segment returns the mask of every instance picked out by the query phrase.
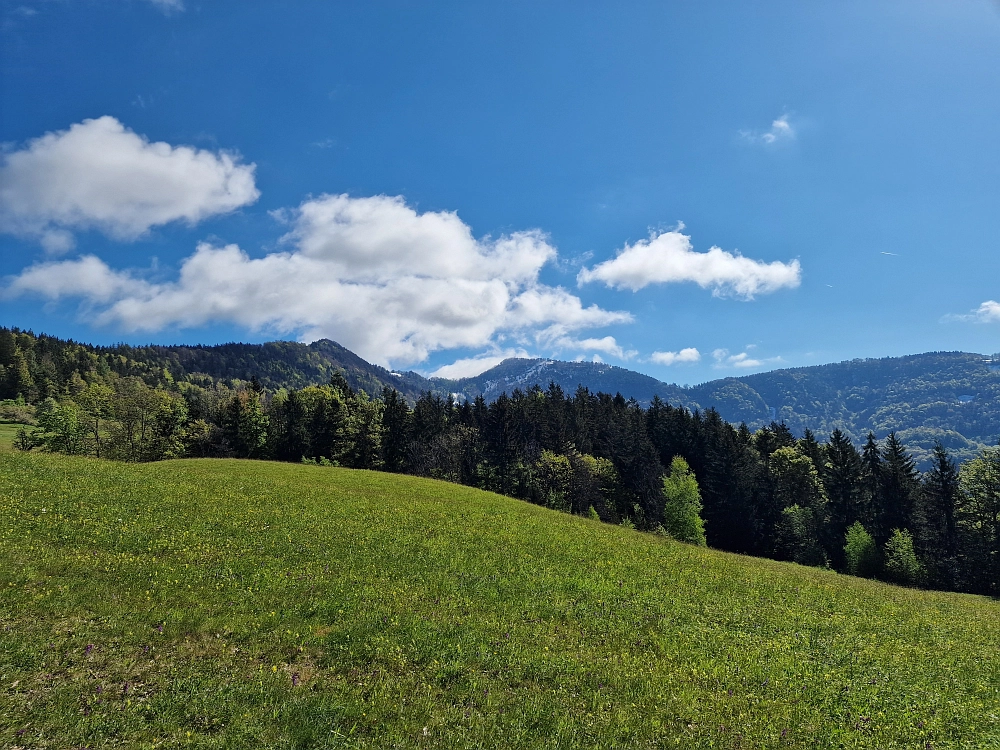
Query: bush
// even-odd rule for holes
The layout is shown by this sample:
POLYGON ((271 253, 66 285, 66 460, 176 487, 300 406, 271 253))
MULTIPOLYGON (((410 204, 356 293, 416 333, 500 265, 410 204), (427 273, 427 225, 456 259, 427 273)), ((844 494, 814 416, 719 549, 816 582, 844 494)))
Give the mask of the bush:
POLYGON ((884 570, 886 578, 890 581, 904 586, 915 586, 921 584, 924 578, 925 571, 914 550, 912 536, 908 530, 894 529, 890 538, 885 544, 885 563, 884 570))
POLYGON ((25 452, 29 451, 36 446, 36 442, 32 433, 30 433, 23 425, 17 432, 13 444, 13 448, 16 450, 25 452))
POLYGON ((845 557, 845 572, 850 575, 868 578, 872 578, 878 575, 880 565, 877 547, 872 537, 864 528, 860 522, 855 522, 846 532, 844 549, 845 557))

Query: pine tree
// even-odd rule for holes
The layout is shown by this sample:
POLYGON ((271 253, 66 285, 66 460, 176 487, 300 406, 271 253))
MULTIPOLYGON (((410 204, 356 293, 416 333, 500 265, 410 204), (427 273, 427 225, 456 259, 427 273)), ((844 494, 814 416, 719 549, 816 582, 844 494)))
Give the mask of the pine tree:
POLYGON ((412 414, 407 404, 400 394, 394 389, 386 387, 383 392, 382 431, 382 446, 384 461, 384 467, 387 471, 398 472, 405 470, 407 460, 407 456, 412 430, 411 422, 412 414))
POLYGON ((914 533, 917 550, 928 567, 928 582, 932 587, 948 589, 954 586, 956 573, 958 536, 956 521, 956 508, 960 502, 960 489, 957 467, 941 443, 936 442, 932 467, 925 475, 917 500, 914 515, 914 533))
POLYGON ((829 502, 829 524, 825 535, 829 538, 830 543, 826 545, 833 565, 838 570, 843 569, 845 562, 843 549, 841 544, 849 527, 864 518, 863 505, 862 458, 852 442, 837 428, 825 447, 826 461, 822 474, 823 483, 829 502))
POLYGON ((822 475, 826 462, 826 458, 820 445, 810 429, 806 428, 804 431, 803 436, 798 442, 798 446, 799 452, 812 460, 818 472, 822 475))
MULTIPOLYGON (((882 455, 873 433, 869 432, 861 453, 862 460, 861 473, 862 501, 862 522, 868 529, 876 529, 878 523, 882 513, 883 500, 882 493, 882 455)), ((882 536, 875 532, 876 542, 882 536)))
POLYGON ((888 540, 894 529, 910 529, 912 525, 912 518, 914 503, 919 487, 918 475, 914 462, 893 432, 888 434, 882 454, 881 489, 882 506, 878 526, 881 537, 876 536, 877 541, 888 540))

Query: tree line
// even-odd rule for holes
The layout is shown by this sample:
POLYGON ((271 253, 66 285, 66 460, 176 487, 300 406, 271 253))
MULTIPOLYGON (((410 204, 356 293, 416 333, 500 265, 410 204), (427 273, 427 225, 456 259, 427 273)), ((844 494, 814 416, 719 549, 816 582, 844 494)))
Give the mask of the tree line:
POLYGON ((905 584, 995 595, 1000 593, 1000 448, 991 448, 959 467, 939 444, 930 470, 918 473, 911 456, 892 432, 881 443, 871 434, 860 450, 838 430, 823 444, 807 429, 798 439, 785 424, 773 423, 756 431, 727 423, 713 410, 694 412, 654 399, 650 406, 582 388, 570 395, 554 384, 506 393, 490 403, 424 393, 412 404, 390 387, 373 399, 335 372, 326 385, 270 391, 254 379, 235 385, 152 387, 140 378, 112 375, 72 383, 61 395, 49 395, 33 406, 22 397, 0 403, 0 415, 18 410, 35 425, 21 429, 16 446, 132 461, 148 461, 181 456, 258 458, 414 474, 479 487, 556 509, 739 553, 792 561, 905 584))

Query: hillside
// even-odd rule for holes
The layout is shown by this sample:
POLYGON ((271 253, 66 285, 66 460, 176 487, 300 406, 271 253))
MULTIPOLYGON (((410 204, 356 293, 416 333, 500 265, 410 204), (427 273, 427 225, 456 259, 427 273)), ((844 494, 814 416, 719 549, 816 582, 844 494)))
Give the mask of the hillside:
POLYGON ((151 385, 163 385, 173 382, 188 382, 200 385, 227 384, 256 377, 265 388, 274 390, 326 383, 337 369, 342 371, 351 387, 377 396, 385 386, 391 386, 411 401, 434 384, 413 372, 395 373, 368 362, 335 342, 325 339, 308 344, 280 341, 257 344, 232 343, 212 346, 134 346, 123 344, 107 347, 99 347, 13 329, 0 328, 0 398, 14 398, 19 392, 35 400, 58 392, 70 381, 73 372, 85 377, 89 371, 100 373, 111 371, 123 376, 140 376, 151 385), (24 374, 17 375, 22 361, 24 374))
POLYGON ((131 466, 82 458, 0 453, 0 738, 7 747, 116 747, 287 748, 386 747, 985 748, 1000 744, 996 706, 1000 704, 1000 608, 990 599, 901 589, 817 570, 696 548, 442 482, 363 471, 247 461, 189 460, 131 466))
POLYGON ((152 386, 184 381, 198 385, 231 384, 255 377, 269 390, 325 383, 340 368, 352 387, 377 397, 386 385, 395 388, 411 403, 423 392, 454 393, 464 398, 494 400, 500 393, 557 383, 569 394, 582 384, 592 392, 618 393, 647 405, 654 397, 693 410, 715 408, 725 420, 757 429, 773 421, 784 421, 798 436, 808 427, 823 441, 837 427, 860 445, 871 430, 880 439, 894 430, 924 467, 934 444, 939 439, 958 461, 967 460, 1000 437, 1000 364, 981 354, 942 352, 787 369, 711 381, 691 388, 665 383, 647 375, 609 364, 538 359, 509 359, 476 377, 457 380, 427 379, 414 372, 396 373, 371 364, 340 345, 325 339, 308 345, 292 342, 206 346, 131 346, 97 347, 0 327, 0 400, 24 393, 33 400, 63 393, 72 386, 73 377, 105 372, 141 376, 152 386))
POLYGON ((475 377, 453 380, 433 379, 439 384, 470 399, 481 395, 488 401, 494 400, 503 392, 510 394, 516 387, 525 390, 536 384, 544 388, 553 381, 569 394, 573 393, 581 384, 594 393, 620 393, 627 398, 634 398, 646 406, 656 395, 674 405, 694 405, 684 388, 664 383, 650 376, 609 364, 586 362, 567 362, 555 360, 511 358, 475 377))
POLYGON ((476 377, 450 383, 453 389, 470 397, 482 394, 489 399, 503 392, 538 384, 545 388, 550 380, 571 392, 581 383, 593 391, 616 392, 645 404, 656 395, 669 403, 695 409, 715 408, 725 420, 734 423, 745 422, 754 430, 774 420, 785 423, 798 435, 808 427, 822 440, 838 427, 860 445, 870 430, 880 438, 894 430, 921 463, 927 460, 935 440, 940 440, 959 461, 971 458, 985 445, 995 445, 1000 434, 1000 366, 984 355, 956 352, 939 352, 892 358, 856 360, 833 364, 787 369, 713 381, 689 388, 667 384, 628 370, 604 364, 510 359, 476 377))

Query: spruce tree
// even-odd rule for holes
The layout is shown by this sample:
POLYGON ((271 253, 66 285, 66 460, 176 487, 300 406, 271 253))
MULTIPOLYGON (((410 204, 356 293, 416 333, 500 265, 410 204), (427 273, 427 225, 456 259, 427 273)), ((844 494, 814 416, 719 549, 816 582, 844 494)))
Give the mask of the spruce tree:
POLYGON ((919 487, 918 475, 914 462, 894 433, 889 433, 882 452, 881 495, 882 503, 878 527, 881 536, 876 539, 884 544, 891 535, 894 529, 911 529, 912 523, 913 507, 919 487))
MULTIPOLYGON (((883 499, 882 494, 882 455, 873 433, 869 432, 861 454, 862 459, 861 474, 862 500, 862 523, 869 529, 876 529, 882 512, 883 499)), ((880 533, 874 533, 876 540, 880 545, 885 541, 880 533)))
POLYGON ((952 588, 955 582, 958 537, 956 522, 956 508, 961 500, 957 466, 941 443, 937 442, 934 448, 933 464, 926 474, 917 499, 913 520, 916 548, 928 568, 928 583, 935 588, 952 588))
POLYGON ((853 523, 863 520, 862 458, 850 439, 836 428, 825 447, 826 461, 822 473, 822 479, 829 502, 829 523, 825 535, 829 540, 827 547, 833 566, 839 570, 843 569, 845 562, 842 544, 848 529, 853 523))

